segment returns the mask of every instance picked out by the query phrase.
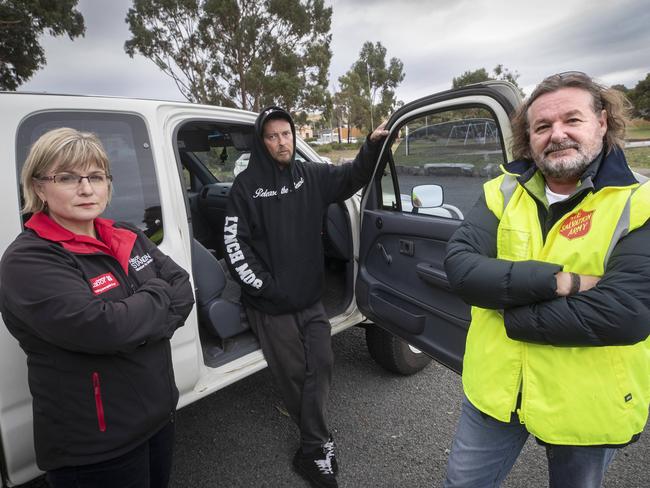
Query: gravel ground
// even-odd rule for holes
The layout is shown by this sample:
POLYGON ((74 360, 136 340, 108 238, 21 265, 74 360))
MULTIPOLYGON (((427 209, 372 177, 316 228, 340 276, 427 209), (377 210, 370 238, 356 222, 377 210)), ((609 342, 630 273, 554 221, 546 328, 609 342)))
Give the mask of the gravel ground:
MULTIPOLYGON (((340 487, 369 488, 412 488, 441 486, 460 408, 462 394, 459 376, 433 362, 417 375, 402 377, 387 373, 373 362, 366 350, 363 329, 353 328, 334 337, 333 342, 336 364, 329 411, 330 424, 339 447, 338 454, 341 466, 339 481, 340 487)), ((308 487, 307 483, 290 470, 290 460, 297 446, 298 431, 282 411, 281 402, 274 389, 269 371, 265 370, 178 411, 176 452, 170 488, 251 488, 308 487)), ((614 460, 606 478, 605 487, 643 488, 650 486, 650 436, 644 434, 638 442, 622 450, 614 460)), ((503 487, 507 488, 544 487, 548 483, 544 450, 530 439, 503 487)), ((22 487, 43 487, 42 480, 22 487)))
MULTIPOLYGON (((441 485, 460 407, 462 395, 460 379, 457 375, 434 363, 412 377, 396 376, 386 372, 374 363, 367 353, 363 329, 353 328, 335 337, 333 341, 336 360, 334 381, 329 410, 330 424, 339 447, 341 470, 339 481, 340 487, 436 487, 441 485)), ((177 447, 172 487, 296 487, 307 486, 290 468, 290 460, 297 446, 298 431, 281 411, 281 402, 275 392, 269 372, 265 370, 179 412, 177 447)), ((605 487, 643 488, 649 486, 650 470, 648 459, 650 444, 649 436, 643 436, 639 442, 622 450, 608 472, 605 487)), ((544 449, 530 439, 506 482, 505 487, 542 487, 548 485, 544 449)))

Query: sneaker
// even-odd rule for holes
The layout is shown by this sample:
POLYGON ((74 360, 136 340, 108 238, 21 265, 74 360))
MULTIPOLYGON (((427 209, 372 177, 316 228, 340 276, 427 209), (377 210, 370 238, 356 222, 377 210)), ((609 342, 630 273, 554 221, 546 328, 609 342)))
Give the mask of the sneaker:
POLYGON ((329 440, 323 444, 323 450, 327 458, 329 458, 334 474, 337 475, 339 471, 339 468, 336 456, 336 445, 331 434, 329 440))
POLYGON ((338 488, 338 484, 333 470, 330 456, 326 453, 324 449, 318 449, 314 454, 303 454, 301 449, 299 448, 293 458, 293 465, 296 471, 307 480, 308 480, 313 487, 320 488, 338 488))

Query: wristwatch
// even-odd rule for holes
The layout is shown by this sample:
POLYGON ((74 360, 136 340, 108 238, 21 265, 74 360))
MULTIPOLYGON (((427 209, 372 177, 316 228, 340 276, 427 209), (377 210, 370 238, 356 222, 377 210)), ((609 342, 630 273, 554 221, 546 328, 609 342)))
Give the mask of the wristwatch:
POLYGON ((581 281, 580 279, 580 275, 576 273, 571 272, 570 274, 571 282, 571 286, 569 291, 569 295, 577 294, 580 290, 581 281))

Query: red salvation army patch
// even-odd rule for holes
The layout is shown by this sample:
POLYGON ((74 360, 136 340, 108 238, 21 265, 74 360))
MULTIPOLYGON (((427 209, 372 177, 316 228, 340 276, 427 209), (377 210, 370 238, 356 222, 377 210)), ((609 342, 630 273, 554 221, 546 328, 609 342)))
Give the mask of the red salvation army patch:
POLYGON ((112 273, 108 272, 99 276, 89 279, 92 290, 95 295, 98 295, 107 291, 115 287, 119 286, 119 283, 112 273))
POLYGON ((581 210, 568 216, 562 223, 560 227, 559 233, 570 240, 584 236, 590 231, 594 210, 587 212, 581 210))

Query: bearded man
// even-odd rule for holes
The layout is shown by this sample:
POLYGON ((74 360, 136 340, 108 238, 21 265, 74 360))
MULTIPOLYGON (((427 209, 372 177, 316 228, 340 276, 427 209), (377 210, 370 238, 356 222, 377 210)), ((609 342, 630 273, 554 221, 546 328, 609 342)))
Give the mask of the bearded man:
POLYGON ((300 430, 300 445, 293 458, 293 468, 316 488, 337 488, 338 461, 335 444, 326 422, 326 407, 332 377, 333 359, 331 344, 331 326, 321 300, 323 280, 322 220, 329 204, 344 201, 368 183, 372 175, 381 145, 388 134, 384 123, 370 133, 353 162, 337 166, 296 160, 296 131, 292 117, 286 110, 273 106, 263 109, 256 120, 251 155, 247 169, 238 175, 231 188, 225 219, 225 244, 228 255, 226 261, 232 274, 241 284, 242 298, 251 327, 258 339, 288 412, 300 430))
POLYGON ((499 487, 509 472, 530 433, 547 451, 550 487, 599 487, 616 450, 636 440, 646 425, 650 395, 650 286, 650 185, 630 170, 622 150, 625 125, 625 99, 620 93, 596 83, 584 73, 570 72, 550 76, 541 82, 513 118, 513 152, 516 160, 504 166, 504 174, 486 183, 482 197, 449 242, 445 265, 452 288, 473 306, 463 366, 464 402, 448 464, 446 487, 499 487))

